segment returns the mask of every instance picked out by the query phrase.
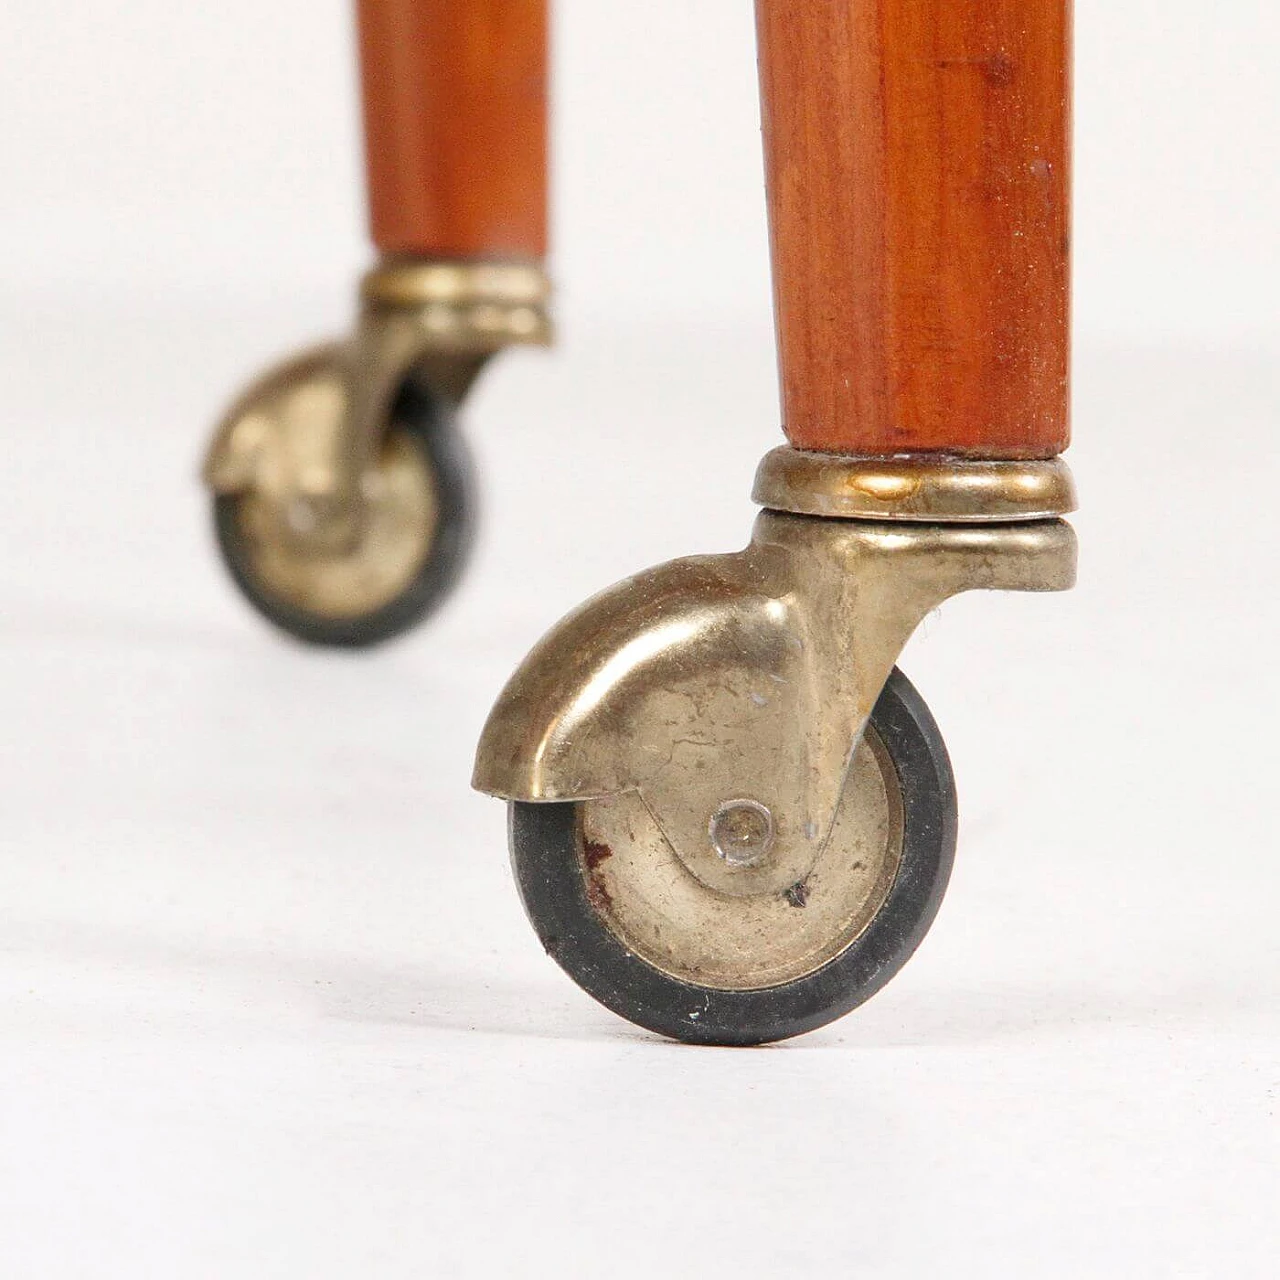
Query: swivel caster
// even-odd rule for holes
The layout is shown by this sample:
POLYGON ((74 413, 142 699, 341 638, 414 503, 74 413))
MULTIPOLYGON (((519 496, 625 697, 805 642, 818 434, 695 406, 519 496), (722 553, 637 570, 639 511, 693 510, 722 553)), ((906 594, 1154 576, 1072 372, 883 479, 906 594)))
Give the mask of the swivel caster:
POLYGON ((320 645, 363 647, 387 640, 413 627, 441 604, 459 577, 471 539, 474 513, 468 456, 455 424, 457 407, 490 356, 508 344, 547 341, 546 281, 539 269, 523 266, 389 261, 364 279, 362 318, 353 339, 311 352, 271 372, 249 390, 220 425, 203 472, 212 494, 216 539, 232 579, 262 616, 299 640, 320 645))
MULTIPOLYGON (((390 639, 425 619, 446 597, 460 576, 471 540, 474 517, 470 462, 450 407, 423 378, 410 376, 397 392, 376 457, 361 479, 359 530, 346 542, 323 539, 314 501, 298 495, 288 483, 280 495, 261 484, 246 490, 213 493, 213 514, 218 546, 232 579, 259 613, 295 638, 318 645, 362 647, 390 639)), ((318 421, 304 415, 301 431, 316 430, 318 421)), ((282 433, 277 441, 285 452, 289 446, 282 433)), ((313 392, 317 384, 307 378, 307 389, 313 392)))
POLYGON ((660 1034, 693 1043, 749 1046, 819 1028, 864 1002, 898 972, 921 942, 940 906, 957 839, 955 787, 942 737, 922 698, 893 664, 917 623, 943 600, 966 589, 1062 590, 1074 582, 1075 534, 1057 516, 1074 505, 1069 476, 1060 462, 930 464, 826 457, 780 448, 762 463, 755 494, 766 507, 744 552, 678 561, 629 579, 565 618, 531 653, 500 697, 480 739, 474 784, 510 803, 510 844, 519 893, 545 949, 589 994, 621 1016, 660 1034))
MULTIPOLYGON (((898 972, 922 940, 941 903, 952 866, 956 837, 955 785, 944 743, 924 700, 896 668, 880 696, 845 776, 829 836, 801 880, 746 897, 723 893, 687 872, 637 792, 575 803, 510 804, 511 853, 522 900, 546 950, 591 995, 624 1018, 674 1039, 715 1044, 748 1045, 794 1036, 837 1018, 870 997, 898 972)), ((778 817, 754 800, 731 799, 710 819, 711 840, 728 867, 746 868, 766 860, 778 817)))

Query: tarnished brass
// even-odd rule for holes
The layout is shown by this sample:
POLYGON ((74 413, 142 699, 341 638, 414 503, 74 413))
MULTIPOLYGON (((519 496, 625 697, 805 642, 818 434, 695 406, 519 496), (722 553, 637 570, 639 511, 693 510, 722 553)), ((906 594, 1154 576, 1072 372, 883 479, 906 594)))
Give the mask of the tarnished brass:
POLYGON ((875 702, 904 644, 925 615, 951 596, 970 589, 1063 590, 1074 583, 1076 544, 1071 527, 1058 520, 995 524, 936 524, 825 520, 767 511, 758 516, 751 542, 741 553, 678 560, 627 580, 575 610, 536 646, 511 679, 490 715, 479 744, 473 785, 511 801, 594 801, 635 791, 680 862, 704 886, 734 897, 782 893, 808 876, 828 842, 850 764, 875 702), (713 819, 726 805, 744 801, 764 806, 774 824, 766 856, 747 865, 729 865, 711 838, 713 819))
POLYGON ((588 895, 610 929, 630 950, 661 971, 697 986, 719 989, 757 990, 801 978, 837 957, 863 933, 884 904, 899 869, 903 847, 903 805, 897 776, 889 756, 872 726, 854 752, 830 832, 804 882, 783 893, 731 898, 713 890, 690 872, 674 851, 636 791, 582 803, 580 858, 588 895))
POLYGON ((548 340, 551 333, 546 311, 551 291, 546 271, 531 264, 439 261, 388 258, 371 269, 361 282, 361 297, 367 304, 411 308, 436 304, 457 309, 456 325, 482 334, 506 332, 508 341, 548 340))
POLYGON ((869 458, 807 452, 784 446, 767 453, 757 470, 753 496, 759 504, 774 510, 821 517, 947 523, 995 523, 1060 517, 1076 510, 1076 493, 1069 469, 1061 458, 1044 460, 990 461, 912 456, 869 458))
POLYGON ((461 401, 491 355, 512 344, 546 344, 552 336, 547 310, 549 286, 541 269, 526 265, 389 260, 370 270, 361 286, 362 307, 355 332, 349 340, 321 347, 274 369, 243 394, 218 426, 203 468, 204 482, 217 494, 255 490, 272 505, 278 538, 305 542, 325 557, 348 552, 360 541, 366 513, 363 478, 378 469, 378 452, 396 393, 410 370, 422 367, 436 393, 461 401), (294 444, 271 464, 271 436, 309 434, 304 464, 290 470, 287 461, 299 455, 294 444))
MULTIPOLYGON (((357 539, 343 549, 318 546, 307 523, 312 509, 303 503, 290 509, 274 486, 278 479, 304 469, 314 439, 307 404, 302 403, 298 415, 283 414, 264 442, 258 485, 236 497, 236 520, 243 547, 244 565, 251 572, 260 592, 319 619, 367 618, 403 596, 433 554, 440 508, 436 478, 423 451, 407 433, 392 431, 382 439, 375 464, 363 474, 361 498, 364 510, 357 539), (289 519, 288 536, 282 538, 279 521, 281 511, 289 519), (300 416, 305 429, 293 429, 300 416)), ((304 383, 315 394, 319 383, 304 383)))
POLYGON ((346 411, 347 390, 342 371, 343 348, 341 343, 330 343, 310 349, 263 373, 235 401, 216 430, 202 470, 203 481, 215 493, 237 494, 258 486, 267 492, 303 493, 311 482, 320 493, 329 482, 329 459, 335 448, 332 438, 340 430, 346 411))

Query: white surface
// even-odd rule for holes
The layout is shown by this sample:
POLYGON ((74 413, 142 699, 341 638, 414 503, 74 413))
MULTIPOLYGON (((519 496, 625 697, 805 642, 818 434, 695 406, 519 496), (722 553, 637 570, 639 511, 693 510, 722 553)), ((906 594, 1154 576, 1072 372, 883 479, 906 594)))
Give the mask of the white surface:
POLYGON ((945 730, 961 785, 963 844, 938 925, 900 978, 856 1016, 796 1043, 752 1052, 682 1050, 637 1033, 583 997, 541 954, 509 883, 501 807, 467 791, 472 746, 491 698, 535 636, 587 594, 643 564, 746 540, 751 469, 777 436, 748 8, 716 0, 561 5, 557 212, 563 348, 505 358, 468 415, 485 485, 484 537, 464 589, 433 627, 367 659, 302 652, 277 640, 240 605, 215 562, 193 473, 211 416, 268 356, 343 325, 363 250, 346 7, 337 0, 197 5, 8 0, 0 9, 0 384, 7 483, 0 530, 0 1277, 725 1276, 1273 1277, 1280 1246, 1280 877, 1276 831, 1277 332, 1274 5, 1080 3, 1077 430, 1083 582, 1071 597, 965 597, 932 618, 903 661, 945 730))
POLYGON ((6 314, 1 370, 14 431, 0 561, 0 1206, 0 1273, 9 1276, 204 1276, 790 1274, 1273 1276, 1279 1199, 1280 957, 1274 798, 1276 691, 1274 364, 1248 354, 1085 352, 1080 370, 1083 584, 1073 596, 963 598, 931 620, 904 660, 947 732, 962 788, 962 846, 948 903, 917 958, 880 997, 832 1029, 768 1051, 696 1051, 659 1043, 595 1008, 541 954, 508 881, 501 807, 466 790, 471 748, 489 700, 535 635, 589 591, 645 563, 746 538, 750 468, 774 436, 767 326, 713 334, 571 333, 559 355, 515 355, 493 370, 469 416, 485 479, 485 537, 465 588, 436 625, 368 659, 311 654, 277 641, 238 603, 213 559, 192 470, 207 413, 255 357, 305 326, 306 313, 214 315, 53 316, 27 304, 6 314), (1121 508, 1133 474, 1143 476, 1141 515, 1121 508), (1206 471, 1206 423, 1222 448, 1206 471))

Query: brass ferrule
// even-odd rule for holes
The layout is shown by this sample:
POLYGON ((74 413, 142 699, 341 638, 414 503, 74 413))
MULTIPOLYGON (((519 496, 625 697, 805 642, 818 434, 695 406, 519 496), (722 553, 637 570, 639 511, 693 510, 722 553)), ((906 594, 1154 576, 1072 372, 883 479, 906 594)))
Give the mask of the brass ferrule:
POLYGON ((522 263, 476 262, 388 258, 375 265, 363 278, 360 291, 363 306, 371 312, 396 311, 415 313, 423 330, 451 346, 490 349, 508 345, 548 345, 554 336, 549 313, 551 286, 547 274, 540 266, 522 263))
POLYGON ((831 518, 928 523, 1004 523, 1058 518, 1077 509, 1076 493, 1070 471, 1062 459, 989 461, 954 458, 886 457, 874 458, 805 452, 784 445, 764 455, 756 474, 752 498, 763 506, 776 511, 831 518))

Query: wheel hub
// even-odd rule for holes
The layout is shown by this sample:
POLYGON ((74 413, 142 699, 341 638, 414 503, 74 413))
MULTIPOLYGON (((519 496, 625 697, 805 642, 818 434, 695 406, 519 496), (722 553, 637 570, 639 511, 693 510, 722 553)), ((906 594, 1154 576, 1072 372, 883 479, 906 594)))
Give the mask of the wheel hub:
MULTIPOLYGON (((894 767, 878 737, 870 730, 856 753, 829 838, 805 879, 781 891, 764 891, 747 896, 727 895, 708 886, 683 864, 636 793, 583 803, 579 850, 589 898, 609 928, 627 949, 668 975, 700 987, 724 990, 759 990, 803 978, 835 958, 855 942, 879 911, 894 884, 902 854, 902 801, 894 767)), ((724 861, 765 856, 773 816, 758 802, 737 799, 724 804, 712 824, 712 841, 724 840, 724 861)))
POLYGON ((736 800, 725 803, 713 816, 709 826, 709 836, 716 851, 730 867, 741 868, 758 866, 767 858, 774 841, 775 829, 772 813, 764 805, 752 800, 736 800))
POLYGON ((368 482, 361 486, 361 516, 353 537, 338 539, 321 536, 325 525, 309 502, 294 495, 281 504, 269 493, 247 492, 240 500, 240 518, 250 567, 265 590, 293 607, 324 618, 364 617, 388 605, 407 589, 431 554, 440 509, 434 478, 422 452, 403 432, 389 434, 368 482), (281 536, 283 526, 290 536, 281 536))

